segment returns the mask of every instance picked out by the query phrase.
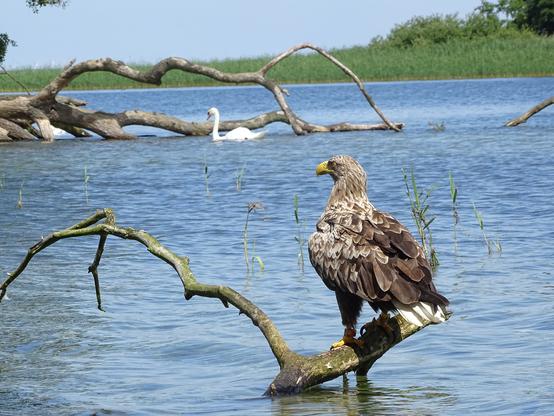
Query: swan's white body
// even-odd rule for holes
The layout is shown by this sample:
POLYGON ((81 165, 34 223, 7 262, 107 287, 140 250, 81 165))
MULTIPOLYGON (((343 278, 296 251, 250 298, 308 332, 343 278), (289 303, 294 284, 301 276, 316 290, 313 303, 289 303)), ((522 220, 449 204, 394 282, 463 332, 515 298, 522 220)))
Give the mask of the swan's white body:
POLYGON ((219 129, 220 115, 218 109, 213 107, 208 110, 208 119, 210 119, 213 115, 214 119, 214 126, 212 132, 212 137, 213 141, 221 141, 225 140, 234 141, 241 141, 260 138, 264 137, 266 133, 265 131, 257 132, 253 132, 249 129, 245 127, 239 127, 230 131, 223 136, 219 136, 219 129))

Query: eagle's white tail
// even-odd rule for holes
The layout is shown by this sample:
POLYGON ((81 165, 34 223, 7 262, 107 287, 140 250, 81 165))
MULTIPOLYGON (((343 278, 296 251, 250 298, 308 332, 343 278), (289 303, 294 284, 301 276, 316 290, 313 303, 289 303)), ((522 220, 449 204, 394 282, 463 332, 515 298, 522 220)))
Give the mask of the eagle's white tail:
POLYGON ((447 312, 445 307, 441 305, 436 305, 436 306, 426 302, 419 302, 408 305, 393 300, 393 304, 403 318, 404 318, 409 322, 420 327, 421 327, 430 322, 433 323, 445 322, 447 312))

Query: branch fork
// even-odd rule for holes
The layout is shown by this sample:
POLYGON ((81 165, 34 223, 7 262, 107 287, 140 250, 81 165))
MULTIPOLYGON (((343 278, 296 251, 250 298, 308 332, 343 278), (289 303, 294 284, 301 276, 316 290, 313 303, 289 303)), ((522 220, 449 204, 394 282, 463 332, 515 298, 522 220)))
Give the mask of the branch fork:
POLYGON ((124 131, 123 127, 131 125, 144 125, 163 129, 188 136, 207 136, 213 128, 211 123, 188 122, 165 114, 140 111, 127 111, 120 113, 111 113, 88 110, 58 96, 74 79, 87 72, 106 71, 144 84, 161 85, 163 76, 170 70, 177 70, 202 75, 223 83, 238 84, 257 84, 271 92, 280 109, 276 111, 261 114, 248 120, 225 121, 220 124, 220 130, 225 131, 244 126, 251 129, 260 128, 274 122, 283 122, 289 124, 295 134, 300 135, 317 132, 384 130, 400 131, 404 124, 391 122, 382 112, 368 93, 359 77, 345 65, 322 48, 308 43, 303 43, 287 50, 274 58, 256 72, 231 73, 220 71, 208 66, 193 63, 183 58, 171 57, 162 60, 146 71, 140 71, 129 66, 123 62, 108 58, 89 60, 77 63, 71 61, 54 80, 33 96, 21 96, 16 100, 0 99, 0 141, 24 140, 29 138, 17 129, 6 125, 5 121, 10 121, 27 131, 31 123, 35 122, 39 125, 40 133, 37 138, 49 141, 54 139, 52 125, 68 132, 77 137, 82 137, 90 131, 106 139, 132 139, 136 137, 124 131), (295 53, 306 48, 319 54, 343 71, 357 86, 363 96, 382 122, 378 124, 357 124, 345 122, 328 125, 313 124, 299 118, 289 105, 285 97, 289 95, 288 91, 268 76, 268 72, 282 61, 295 53))
POLYGON ((267 395, 297 394, 304 390, 352 371, 356 371, 358 375, 365 375, 377 359, 399 342, 422 329, 409 323, 399 316, 389 318, 388 324, 392 330, 392 336, 384 331, 380 325, 370 324, 361 338, 364 342, 363 347, 354 349, 347 346, 313 355, 305 356, 292 351, 273 322, 263 310, 238 292, 227 286, 206 284, 199 282, 190 269, 188 257, 178 255, 163 245, 154 237, 145 231, 117 225, 113 211, 108 208, 98 211, 76 224, 65 229, 54 232, 44 237, 30 248, 21 262, 13 272, 7 274, 7 278, 0 284, 0 301, 5 297, 8 287, 19 277, 36 254, 62 239, 96 235, 100 237, 98 247, 93 261, 88 270, 93 274, 98 309, 102 310, 98 272, 98 268, 108 235, 136 241, 144 245, 150 253, 167 263, 177 272, 183 286, 185 299, 189 300, 196 296, 206 297, 219 299, 225 307, 234 306, 242 314, 246 315, 264 336, 280 368, 279 372, 266 390, 267 395))

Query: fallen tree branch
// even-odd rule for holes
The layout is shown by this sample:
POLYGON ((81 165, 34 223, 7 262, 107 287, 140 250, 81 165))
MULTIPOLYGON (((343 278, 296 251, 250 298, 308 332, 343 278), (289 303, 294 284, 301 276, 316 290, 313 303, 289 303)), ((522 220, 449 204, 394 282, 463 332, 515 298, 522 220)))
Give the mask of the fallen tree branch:
POLYGON ((518 117, 506 123, 505 126, 509 127, 513 127, 526 122, 528 119, 545 108, 554 103, 554 96, 546 99, 540 103, 533 107, 525 113, 518 117))
POLYGON ((0 134, 0 141, 8 141, 31 140, 36 140, 36 137, 28 131, 12 121, 0 118, 0 129, 2 129, 3 134, 0 134))
POLYGON ((98 308, 101 309, 100 287, 97 269, 104 250, 107 237, 112 236, 136 241, 144 245, 150 253, 172 266, 177 273, 183 286, 185 299, 189 300, 195 296, 218 298, 225 307, 232 305, 249 318, 265 337, 280 367, 280 371, 266 390, 267 395, 295 394, 313 386, 335 378, 350 371, 355 371, 359 374, 366 374, 374 362, 395 345, 421 329, 398 316, 390 318, 388 323, 393 330, 393 335, 389 336, 380 326, 371 325, 361 339, 365 342, 364 347, 354 349, 348 346, 310 356, 299 355, 290 349, 278 329, 267 315, 257 306, 232 288, 220 285, 210 285, 199 282, 190 270, 188 258, 176 254, 164 246, 155 238, 147 232, 128 227, 121 227, 116 224, 115 216, 111 209, 103 209, 73 226, 46 236, 30 248, 22 261, 0 286, 0 302, 4 297, 9 285, 19 277, 34 256, 59 240, 94 235, 98 235, 100 239, 97 251, 89 270, 93 274, 98 308))
POLYGON ((252 119, 223 122, 220 130, 231 129, 240 126, 252 128, 263 127, 270 123, 281 122, 289 124, 296 135, 318 132, 355 131, 391 129, 399 132, 403 124, 390 122, 376 104, 357 75, 345 65, 326 51, 314 45, 306 43, 298 45, 279 55, 256 72, 228 73, 203 65, 193 63, 183 58, 172 57, 162 60, 146 71, 140 71, 127 65, 123 62, 109 58, 90 60, 78 63, 70 62, 54 80, 33 96, 20 96, 12 100, 0 100, 0 118, 38 122, 41 132, 40 138, 51 140, 53 135, 49 129, 50 124, 56 123, 66 126, 65 130, 72 133, 89 130, 107 139, 131 139, 136 137, 126 132, 122 128, 129 125, 142 125, 156 127, 187 135, 207 135, 211 130, 213 124, 188 122, 160 113, 148 113, 137 110, 114 114, 83 109, 81 102, 62 100, 57 95, 76 78, 88 72, 106 71, 144 84, 161 85, 163 76, 170 70, 179 70, 204 76, 223 83, 260 85, 272 93, 281 110, 260 115, 252 119), (303 49, 313 50, 338 67, 355 83, 366 100, 382 121, 382 124, 354 124, 345 122, 333 124, 329 126, 312 124, 299 118, 290 107, 285 97, 288 93, 276 82, 267 76, 269 70, 291 55, 303 49), (73 131, 72 126, 78 129, 73 131))

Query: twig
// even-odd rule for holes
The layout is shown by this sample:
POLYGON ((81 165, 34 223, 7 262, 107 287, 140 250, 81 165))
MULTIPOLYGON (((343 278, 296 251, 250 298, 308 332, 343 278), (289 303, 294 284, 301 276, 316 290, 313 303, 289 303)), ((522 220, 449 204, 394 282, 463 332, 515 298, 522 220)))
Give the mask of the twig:
POLYGON ((14 77, 1 65, 0 64, 0 69, 13 81, 21 87, 26 91, 27 95, 32 95, 31 93, 26 86, 14 77))

